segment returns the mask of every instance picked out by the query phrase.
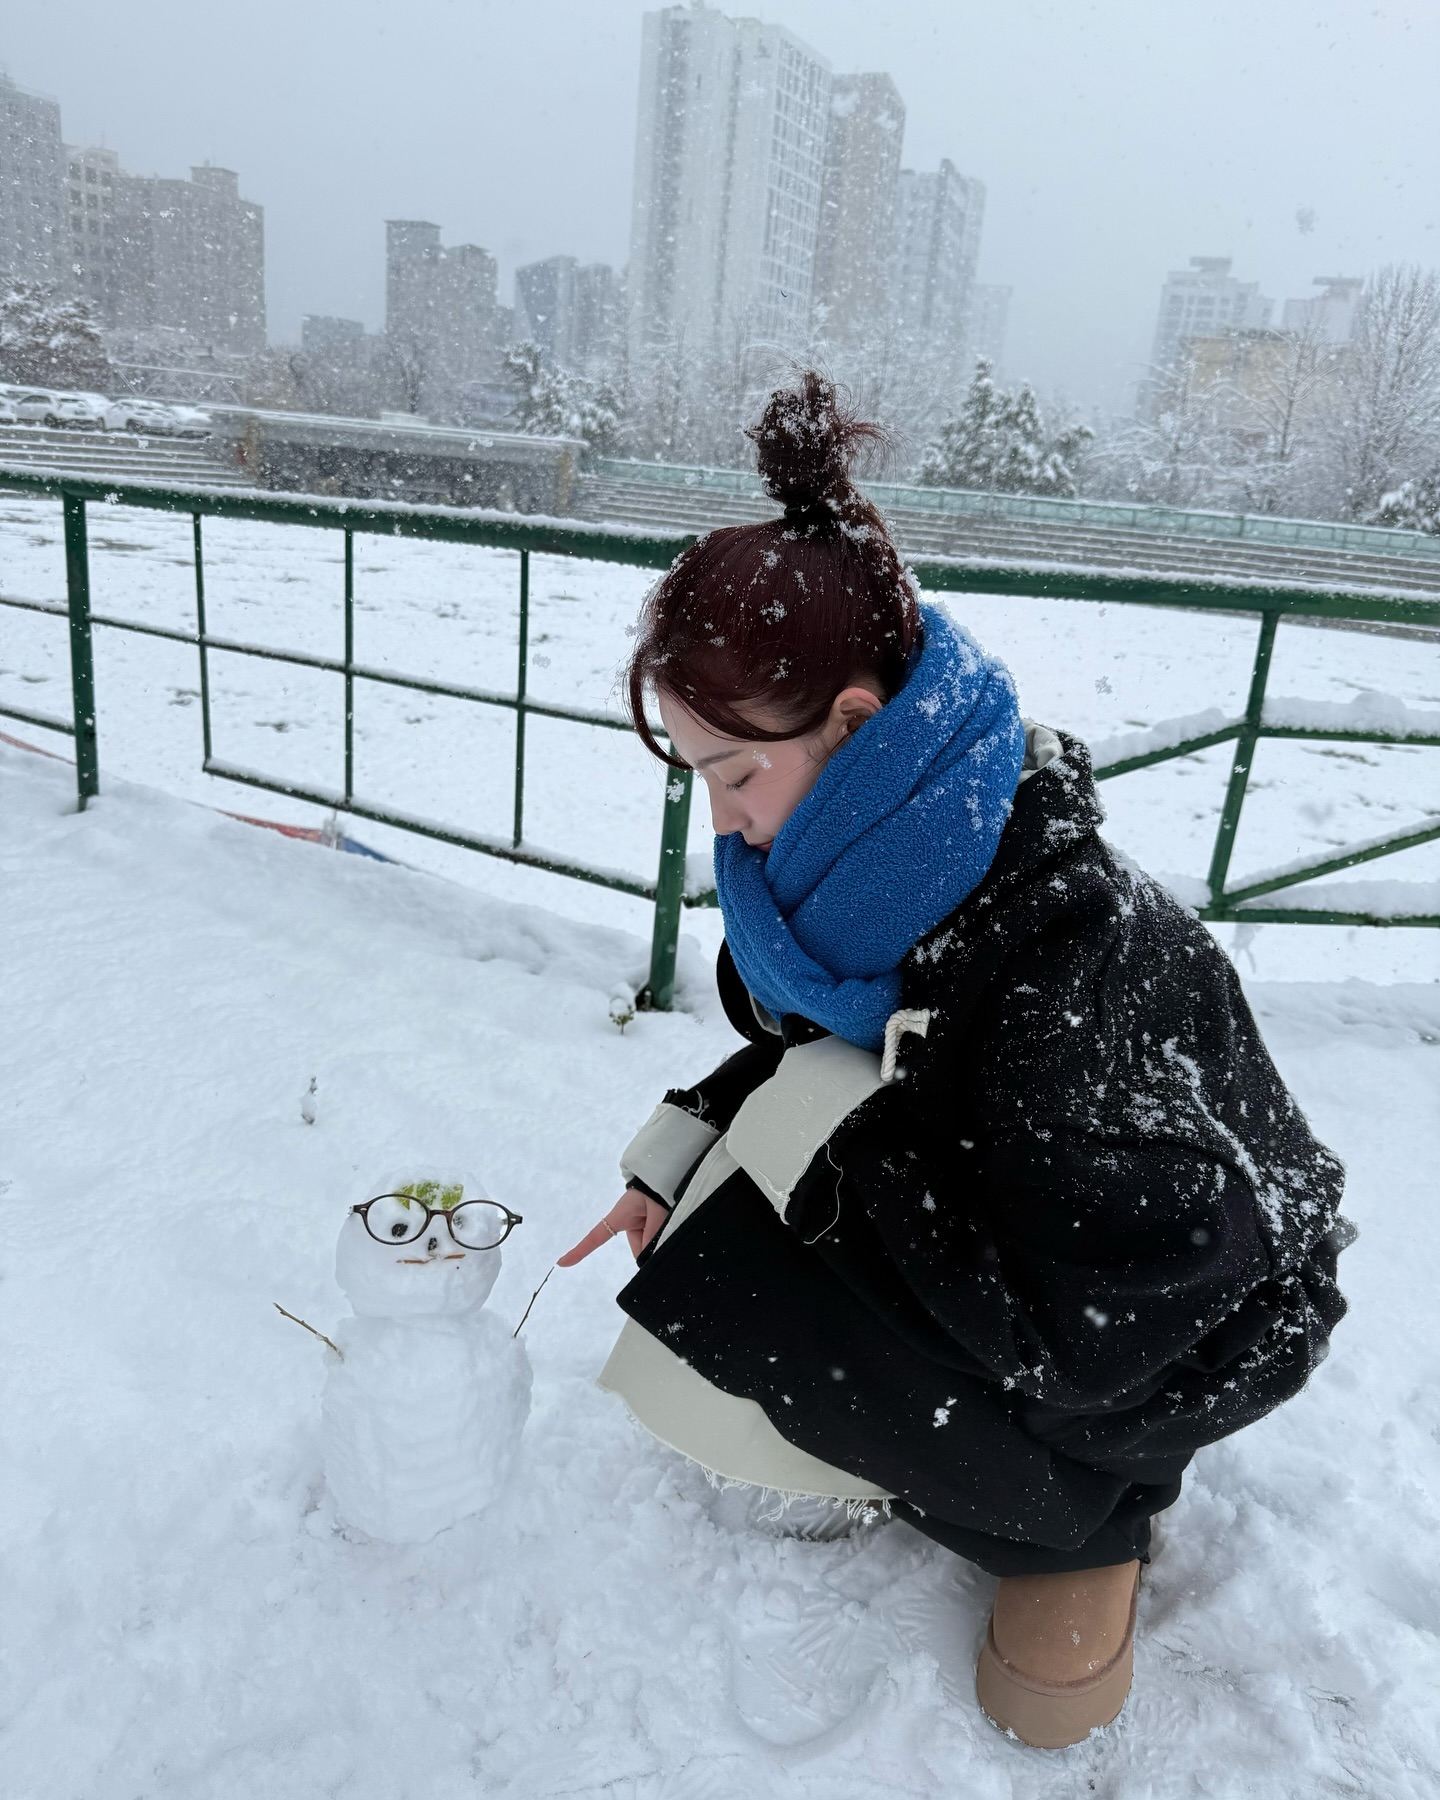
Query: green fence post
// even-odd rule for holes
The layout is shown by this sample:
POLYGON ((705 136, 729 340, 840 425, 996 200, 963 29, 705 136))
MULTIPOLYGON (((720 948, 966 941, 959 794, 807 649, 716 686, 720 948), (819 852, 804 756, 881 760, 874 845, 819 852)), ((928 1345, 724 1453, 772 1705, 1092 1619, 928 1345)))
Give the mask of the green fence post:
POLYGON ((1232 769, 1217 831, 1207 882, 1212 906, 1219 904, 1223 898, 1229 865, 1259 734, 1269 669, 1278 620, 1278 613, 1266 612, 1262 618, 1243 727, 1237 739, 1232 769))
POLYGON ((202 716, 203 767, 208 772, 213 750, 208 654, 208 632, 205 599, 202 514, 197 511, 192 515, 198 662, 202 716))
POLYGON ((660 856, 656 884, 655 908, 649 980, 636 1000, 641 1010, 670 1011, 673 1000, 678 939, 683 903, 692 785, 691 771, 671 771, 666 783, 660 856))
POLYGON ((519 554, 520 565, 518 651, 516 694, 516 736, 513 826, 513 846, 519 848, 523 838, 524 814, 524 785, 528 649, 530 552, 522 549, 519 554))
POLYGON ((344 545, 344 795, 347 805, 354 797, 354 532, 347 528, 343 533, 344 545))
POLYGON ((63 497, 63 517, 66 563, 78 810, 84 811, 89 798, 99 793, 97 736, 85 500, 67 493, 63 497))

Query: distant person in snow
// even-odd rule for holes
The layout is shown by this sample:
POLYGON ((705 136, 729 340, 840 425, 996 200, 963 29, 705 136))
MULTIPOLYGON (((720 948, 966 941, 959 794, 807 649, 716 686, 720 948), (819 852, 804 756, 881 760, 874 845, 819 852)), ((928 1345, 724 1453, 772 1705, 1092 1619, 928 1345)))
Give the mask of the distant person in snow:
POLYGON ((1010 672, 916 589, 881 518, 850 478, 856 451, 883 435, 845 411, 828 381, 813 372, 772 397, 752 438, 780 520, 713 531, 683 553, 645 603, 628 681, 635 728, 652 753, 705 779, 712 803, 718 892, 727 935, 716 971, 726 1014, 748 1044, 697 1085, 670 1091, 622 1157, 627 1192, 563 1264, 626 1232, 640 1266, 618 1299, 628 1318, 601 1378, 658 1437, 716 1474, 794 1499, 813 1530, 818 1500, 841 1530, 859 1514, 892 1513, 1001 1579, 976 1678, 983 1709, 1030 1744, 1059 1748, 1117 1717, 1130 1687, 1137 1589, 1155 1514, 1174 1503, 1194 1451, 1258 1419, 1302 1388, 1346 1307, 1335 1283, 1343 1170, 1310 1131, 1267 1055, 1231 965, 1196 918, 1106 844, 1086 747, 1062 731, 1022 720, 1010 672), (672 750, 645 722, 652 691, 672 750))

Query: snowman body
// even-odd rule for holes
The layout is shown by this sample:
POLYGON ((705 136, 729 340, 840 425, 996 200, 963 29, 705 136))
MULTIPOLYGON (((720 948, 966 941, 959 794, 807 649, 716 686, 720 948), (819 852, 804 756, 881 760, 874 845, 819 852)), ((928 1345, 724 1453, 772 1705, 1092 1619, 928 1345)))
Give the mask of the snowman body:
POLYGON ((484 1305, 502 1263, 500 1250, 460 1250, 438 1218, 433 1232, 413 1243, 392 1246, 373 1241, 359 1218, 351 1214, 340 1233, 335 1270, 355 1313, 334 1328, 341 1358, 331 1359, 321 1405, 325 1474, 342 1520, 381 1540, 417 1544, 490 1505, 507 1484, 530 1403, 531 1373, 525 1349, 484 1305))

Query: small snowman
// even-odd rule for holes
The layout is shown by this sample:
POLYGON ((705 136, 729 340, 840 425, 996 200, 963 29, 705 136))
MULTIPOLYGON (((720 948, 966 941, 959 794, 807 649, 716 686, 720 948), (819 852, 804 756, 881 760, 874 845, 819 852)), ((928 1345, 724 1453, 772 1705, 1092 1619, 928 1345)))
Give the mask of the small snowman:
POLYGON ((506 1485, 529 1408, 532 1374, 524 1347, 485 1305, 501 1266, 500 1245, 520 1219, 470 1180, 447 1177, 394 1181, 348 1214, 336 1245, 336 1276, 355 1313, 334 1328, 340 1357, 331 1361, 321 1405, 326 1478, 342 1519, 380 1540, 420 1543, 493 1502, 506 1485))

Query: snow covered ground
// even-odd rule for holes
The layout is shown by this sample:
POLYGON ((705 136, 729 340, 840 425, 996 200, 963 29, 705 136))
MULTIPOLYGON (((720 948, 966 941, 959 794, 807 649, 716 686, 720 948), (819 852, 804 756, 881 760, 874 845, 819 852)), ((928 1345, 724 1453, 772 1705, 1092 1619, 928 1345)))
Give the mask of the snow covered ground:
MULTIPOLYGON (((1280 1066, 1351 1171, 1348 1209, 1364 1233, 1341 1267, 1353 1310, 1310 1390, 1272 1419, 1199 1457, 1143 1594, 1136 1692, 1117 1729, 1054 1757, 1005 1742, 974 1711, 971 1674, 990 1584, 900 1524, 840 1545, 778 1541, 754 1530, 592 1385, 616 1329, 622 1247, 550 1280, 526 1327, 536 1401, 507 1503, 419 1549, 392 1550, 338 1529, 319 1471, 320 1346, 272 1310, 275 1301, 326 1330, 344 1311, 330 1261, 344 1206, 399 1163, 472 1166, 522 1215, 492 1304, 513 1322, 554 1257, 615 1197, 617 1150, 666 1086, 708 1068, 734 1044, 710 987, 716 915, 687 915, 678 1012, 614 1028, 610 997, 644 978, 651 915, 643 903, 366 825, 355 832, 412 867, 382 865, 248 829, 213 807, 315 824, 310 808, 201 775, 195 655, 165 642, 97 632, 102 799, 76 816, 70 767, 0 745, 0 992, 5 998, 0 1180, 0 1360, 7 1372, 0 1533, 6 1595, 0 1737, 4 1800, 285 1800, 570 1795, 659 1800, 1381 1795, 1431 1797, 1440 1789, 1440 1345, 1435 1303, 1440 941, 1426 932, 1224 927, 1280 1066)), ((1255 625, 1144 609, 975 599, 954 608, 1016 670, 1026 711, 1098 741, 1244 700, 1255 625)), ((356 553, 360 658, 497 689, 514 683, 514 556, 366 538, 356 553)), ((1263 745, 1235 875, 1402 827, 1436 804, 1434 749, 1263 745)), ((361 689, 357 781, 366 795, 483 831, 509 828, 511 722, 446 700, 361 689)), ((661 773, 622 735, 533 721, 527 837, 554 850, 649 873, 657 853, 661 773)), ((208 595, 214 632, 333 654, 340 648, 340 548, 331 533, 207 522, 208 595)), ((332 677, 216 655, 216 754, 287 778, 339 784, 341 684, 332 677)), ((643 572, 535 558, 531 693, 610 707, 643 572)), ((1282 626, 1271 693, 1315 706, 1440 706, 1435 645, 1282 626)), ((1144 865, 1185 878, 1203 873, 1229 759, 1226 748, 1106 785, 1110 835, 1144 865)), ((95 610, 192 624, 189 521, 92 508, 95 610)), ((64 623, 0 611, 0 699, 57 714, 69 709, 64 623)), ((56 505, 0 496, 0 592, 60 600, 65 584, 56 505)), ((1440 879, 1440 844, 1356 874, 1440 879)), ((690 848, 709 842, 702 794, 690 848)))
POLYGON ((378 1173, 413 1159, 473 1166, 521 1214, 492 1304, 513 1321, 553 1258, 614 1197, 616 1149, 667 1083, 701 1072, 732 1044, 693 942, 682 953, 682 1010, 616 1029, 607 1016, 613 986, 643 973, 645 938, 269 834, 114 776, 91 811, 74 814, 69 767, 0 745, 0 991, 6 996, 0 1170, 0 1363, 6 1369, 0 1521, 5 1590, 0 1746, 6 1800, 273 1800, 592 1796, 618 1800, 866 1800, 1355 1795, 1431 1800, 1440 1785, 1440 1346, 1435 1303, 1440 992, 1433 983, 1257 982, 1249 990, 1274 1052, 1322 1135, 1346 1157, 1359 1240, 1341 1265, 1353 1310, 1310 1389, 1277 1415, 1198 1458, 1142 1595, 1136 1690, 1118 1725, 1064 1754, 1033 1752, 1000 1737, 975 1711, 970 1678, 989 1582, 899 1523, 836 1545, 777 1540, 739 1526, 696 1473, 650 1441, 592 1381, 616 1329, 623 1245, 551 1280, 524 1329, 536 1373, 535 1406, 507 1501, 420 1548, 392 1549, 338 1529, 320 1477, 318 1406, 324 1352, 271 1304, 328 1328, 343 1310, 330 1262, 343 1208, 378 1173))

